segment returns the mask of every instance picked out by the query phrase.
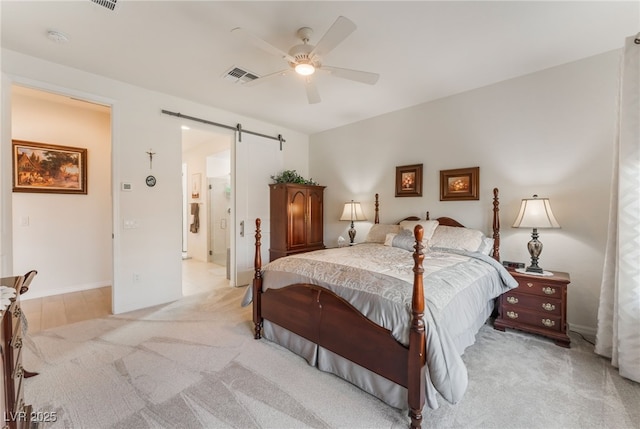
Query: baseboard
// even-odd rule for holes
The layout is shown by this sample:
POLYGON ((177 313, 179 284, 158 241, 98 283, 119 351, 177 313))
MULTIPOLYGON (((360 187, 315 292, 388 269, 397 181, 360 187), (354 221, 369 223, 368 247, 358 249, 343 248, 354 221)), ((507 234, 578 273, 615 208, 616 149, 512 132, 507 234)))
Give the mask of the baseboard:
POLYGON ((98 282, 90 283, 46 290, 40 290, 32 284, 28 292, 20 297, 21 301, 63 294, 88 290, 111 286, 112 282, 110 279, 98 282))
POLYGON ((571 323, 568 323, 568 327, 570 331, 573 331, 582 335, 588 339, 595 341, 597 330, 596 328, 587 326, 579 325, 571 323))

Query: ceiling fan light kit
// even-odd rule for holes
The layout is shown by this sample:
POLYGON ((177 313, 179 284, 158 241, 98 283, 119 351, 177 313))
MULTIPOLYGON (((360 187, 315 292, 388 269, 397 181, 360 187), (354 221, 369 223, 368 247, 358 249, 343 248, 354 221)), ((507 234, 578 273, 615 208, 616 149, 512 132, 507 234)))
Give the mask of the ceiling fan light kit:
POLYGON ((231 31, 241 36, 256 46, 269 53, 277 55, 289 63, 290 68, 262 76, 250 82, 251 86, 265 81, 273 77, 285 75, 292 70, 305 78, 304 82, 309 104, 319 103, 321 100, 314 82, 311 77, 316 71, 322 71, 333 76, 372 85, 377 82, 379 75, 374 73, 322 65, 322 57, 326 55, 337 46, 357 28, 355 24, 347 18, 340 16, 323 36, 315 46, 309 43, 313 30, 308 27, 303 27, 297 30, 297 35, 304 43, 293 46, 287 53, 272 45, 262 39, 239 27, 231 31))
POLYGON ((315 68, 312 64, 306 63, 301 63, 296 65, 295 64, 294 70, 299 74, 303 76, 307 76, 311 75, 315 72, 315 68))

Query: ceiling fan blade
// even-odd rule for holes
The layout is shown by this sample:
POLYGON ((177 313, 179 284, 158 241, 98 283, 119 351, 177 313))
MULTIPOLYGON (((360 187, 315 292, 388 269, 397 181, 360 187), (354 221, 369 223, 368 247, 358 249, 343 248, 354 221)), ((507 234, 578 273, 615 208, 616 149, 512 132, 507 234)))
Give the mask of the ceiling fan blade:
POLYGON ((238 27, 231 30, 232 33, 236 34, 247 41, 251 43, 257 47, 267 52, 278 56, 290 62, 295 62, 295 60, 292 56, 276 47, 275 47, 257 36, 246 30, 240 27, 238 27))
POLYGON ((305 86, 308 100, 309 104, 316 104, 321 102, 321 99, 316 86, 313 80, 309 77, 308 76, 305 80, 305 86))
POLYGON ((347 18, 340 15, 337 19, 316 45, 310 55, 311 56, 317 55, 321 57, 326 55, 338 45, 357 28, 353 22, 347 18))
POLYGON ((326 72, 334 76, 350 80, 372 85, 376 83, 379 78, 379 74, 375 73, 361 71, 322 65, 318 70, 326 72))
POLYGON ((264 81, 272 79, 279 76, 285 76, 291 73, 293 70, 289 68, 289 69, 280 70, 280 71, 265 75, 253 80, 247 82, 242 85, 245 86, 249 87, 257 85, 264 82, 264 81))

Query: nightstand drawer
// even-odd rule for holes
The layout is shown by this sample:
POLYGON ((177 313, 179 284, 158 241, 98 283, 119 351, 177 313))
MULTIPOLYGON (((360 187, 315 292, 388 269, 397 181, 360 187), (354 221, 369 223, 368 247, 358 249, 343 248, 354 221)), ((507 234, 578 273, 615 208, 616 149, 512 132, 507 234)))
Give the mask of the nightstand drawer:
POLYGON ((546 282, 542 279, 538 280, 529 278, 516 278, 519 284, 518 289, 519 292, 541 296, 562 299, 562 294, 563 286, 558 284, 559 283, 546 282))
POLYGON ((519 272, 515 270, 508 270, 518 283, 518 287, 506 292, 500 297, 498 315, 494 322, 494 328, 503 331, 507 328, 511 328, 549 337, 558 345, 564 347, 570 347, 570 339, 567 333, 566 315, 567 295, 567 286, 570 282, 569 274, 564 272, 555 272, 550 276, 537 276, 519 272))
POLYGON ((553 298, 545 296, 529 295, 524 293, 520 293, 518 289, 507 292, 501 296, 503 306, 514 306, 516 305, 520 308, 528 309, 534 311, 552 315, 561 316, 562 314, 562 300, 558 298, 553 298))
POLYGON ((505 305, 503 309, 502 308, 504 320, 511 320, 520 324, 524 324, 533 326, 547 330, 557 331, 561 331, 562 327, 562 317, 557 316, 524 310, 521 307, 505 305))

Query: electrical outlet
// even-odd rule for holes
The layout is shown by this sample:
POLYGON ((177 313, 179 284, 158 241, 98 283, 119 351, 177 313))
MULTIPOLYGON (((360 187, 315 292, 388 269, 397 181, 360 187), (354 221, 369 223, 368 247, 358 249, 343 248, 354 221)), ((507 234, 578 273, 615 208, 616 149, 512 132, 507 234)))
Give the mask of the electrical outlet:
POLYGON ((133 273, 133 282, 136 283, 140 282, 140 274, 138 273, 133 273))

